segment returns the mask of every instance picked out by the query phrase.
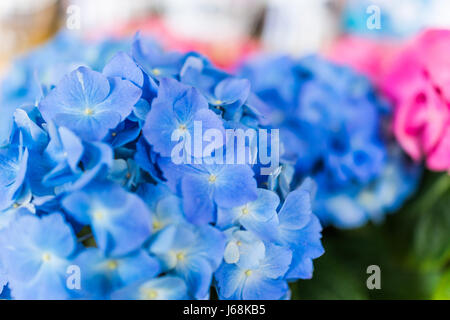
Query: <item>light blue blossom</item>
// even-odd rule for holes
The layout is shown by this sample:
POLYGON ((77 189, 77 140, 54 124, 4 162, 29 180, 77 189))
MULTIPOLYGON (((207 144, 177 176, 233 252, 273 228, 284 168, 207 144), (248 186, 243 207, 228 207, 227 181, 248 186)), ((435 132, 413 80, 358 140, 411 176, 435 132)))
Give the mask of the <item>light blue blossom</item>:
POLYGON ((205 298, 208 294, 212 279, 212 275, 222 261, 225 243, 225 236, 218 230, 208 225, 196 227, 190 224, 184 224, 182 225, 170 226, 158 233, 150 245, 149 251, 161 260, 164 271, 182 277, 186 282, 190 295, 194 298, 205 298))
POLYGON ((292 258, 292 254, 289 249, 272 244, 268 244, 265 248, 264 258, 258 261, 252 261, 252 264, 242 263, 239 262, 234 264, 223 263, 215 273, 215 277, 217 281, 219 297, 222 299, 241 300, 276 300, 280 299, 287 294, 288 290, 287 282, 283 278, 289 267, 292 258))
POLYGON ((74 219, 83 224, 91 226, 97 244, 102 251, 108 254, 115 255, 125 254, 139 248, 150 235, 151 229, 151 220, 150 213, 144 203, 139 197, 132 193, 127 192, 117 185, 104 182, 93 182, 82 190, 76 191, 68 195, 63 199, 62 204, 64 208, 74 219))
POLYGON ((174 75, 178 73, 182 66, 183 62, 183 55, 177 52, 166 52, 152 39, 141 37, 138 32, 135 36, 132 46, 132 57, 144 71, 148 76, 157 79, 174 75))
MULTIPOLYGON (((173 141, 172 136, 175 130, 179 130, 180 133, 187 132, 183 136, 184 142, 194 137, 194 122, 200 122, 204 131, 213 128, 224 132, 222 121, 215 113, 209 110, 207 100, 194 88, 182 84, 175 80, 167 78, 161 79, 157 97, 153 102, 144 127, 143 133, 148 142, 152 145, 155 151, 159 153, 164 157, 170 157, 174 148, 180 141, 173 141)), ((186 156, 194 155, 193 147, 193 143, 189 140, 190 144, 186 142, 184 151, 186 156), (188 149, 189 144, 192 147, 188 149)))
POLYGON ((257 196, 257 188, 253 170, 247 165, 223 165, 215 164, 209 165, 205 164, 199 165, 176 165, 170 161, 159 162, 161 167, 170 187, 176 192, 180 192, 183 198, 183 206, 186 217, 190 222, 198 224, 211 222, 215 222, 216 218, 216 206, 223 208, 231 208, 244 205, 250 201, 256 200, 257 196))
POLYGON ((168 187, 163 184, 156 185, 150 184, 141 184, 137 192, 137 193, 147 205, 151 212, 153 232, 157 232, 167 227, 182 223, 186 223, 182 207, 182 200, 171 192, 168 187))
POLYGON ((222 228, 234 225, 242 225, 247 230, 249 230, 257 235, 261 239, 270 241, 275 236, 278 223, 277 209, 280 202, 278 195, 272 191, 259 188, 257 191, 258 197, 255 201, 247 203, 242 206, 225 209, 223 208, 218 208, 217 217, 217 226, 222 228))
POLYGON ((146 281, 142 281, 113 292, 112 299, 125 300, 188 300, 187 287, 184 281, 179 277, 166 275, 146 281))
POLYGON ((114 128, 130 114, 134 105, 139 99, 141 95, 141 90, 129 81, 118 78, 108 78, 100 73, 91 70, 85 67, 80 67, 63 78, 59 84, 40 102, 39 108, 45 120, 54 122, 58 125, 67 127, 86 140, 100 140, 104 138, 110 129, 114 128))
POLYGON ((41 218, 31 215, 22 216, 11 224, 0 236, 2 241, 1 256, 6 267, 8 277, 12 290, 12 295, 18 299, 66 299, 70 297, 69 291, 66 287, 66 268, 70 263, 70 259, 76 248, 75 236, 69 225, 65 221, 61 214, 55 213, 41 218))
POLYGON ((159 273, 160 267, 158 261, 143 250, 138 250, 125 256, 105 256, 101 250, 94 248, 87 248, 74 259, 73 264, 79 266, 82 277, 81 283, 81 292, 75 293, 82 297, 87 297, 99 299, 109 298, 109 294, 113 291, 136 282, 153 278, 159 273))

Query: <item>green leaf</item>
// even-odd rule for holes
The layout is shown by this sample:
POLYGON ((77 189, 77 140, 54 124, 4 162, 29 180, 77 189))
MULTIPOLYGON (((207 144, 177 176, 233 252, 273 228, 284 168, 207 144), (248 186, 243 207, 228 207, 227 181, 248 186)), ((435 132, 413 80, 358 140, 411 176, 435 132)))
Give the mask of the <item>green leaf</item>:
POLYGON ((442 277, 439 282, 435 291, 433 298, 436 300, 450 300, 450 270, 448 270, 442 277))

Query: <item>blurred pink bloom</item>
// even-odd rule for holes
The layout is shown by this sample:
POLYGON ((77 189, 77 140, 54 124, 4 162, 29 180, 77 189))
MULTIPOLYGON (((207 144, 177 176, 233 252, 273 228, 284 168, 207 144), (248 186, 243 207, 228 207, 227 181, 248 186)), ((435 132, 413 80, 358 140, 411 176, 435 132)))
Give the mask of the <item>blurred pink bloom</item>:
POLYGON ((379 84, 381 80, 384 76, 392 61, 399 49, 399 44, 383 40, 373 40, 355 36, 345 36, 340 38, 334 43, 333 43, 328 51, 328 57, 333 61, 339 64, 349 66, 361 73, 369 77, 375 84, 379 84))
POLYGON ((408 154, 417 161, 425 158, 427 167, 432 170, 439 171, 450 171, 450 30, 430 30, 421 34, 404 48, 397 56, 382 81, 382 89, 395 103, 394 116, 394 132, 399 142, 408 154))

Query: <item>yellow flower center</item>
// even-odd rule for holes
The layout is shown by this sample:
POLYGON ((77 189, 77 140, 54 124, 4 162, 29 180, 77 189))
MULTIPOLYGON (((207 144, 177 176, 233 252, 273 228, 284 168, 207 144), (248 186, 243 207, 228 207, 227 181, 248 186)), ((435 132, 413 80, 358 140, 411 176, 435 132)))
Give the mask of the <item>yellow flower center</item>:
POLYGON ((249 212, 248 208, 246 207, 245 206, 242 210, 242 214, 247 215, 249 212))
POLYGON ((215 175, 211 174, 208 179, 208 180, 210 183, 214 183, 216 181, 217 177, 215 175))
POLYGON ((108 269, 113 270, 115 270, 118 266, 118 264, 116 260, 111 260, 109 261, 108 261, 107 265, 108 269))
POLYGON ((104 215, 102 211, 98 211, 94 212, 94 215, 93 215, 96 220, 102 220, 104 217, 104 215))
POLYGON ((153 300, 157 298, 158 296, 158 292, 156 290, 152 289, 145 289, 144 294, 145 298, 149 300, 153 300))
POLYGON ((176 257, 178 261, 181 261, 185 259, 185 257, 184 253, 180 252, 176 254, 176 257))
POLYGON ((42 260, 46 262, 50 261, 51 259, 51 255, 48 253, 44 253, 42 256, 42 260))
POLYGON ((185 131, 187 128, 185 124, 180 124, 179 127, 180 130, 185 131))
POLYGON ((155 219, 154 219, 152 223, 153 230, 156 230, 154 231, 161 229, 162 227, 162 226, 161 222, 160 222, 155 219))
POLYGON ((250 270, 246 270, 245 273, 246 276, 248 277, 252 275, 252 271, 250 270))
POLYGON ((157 76, 161 74, 161 72, 158 68, 154 68, 152 71, 153 75, 157 76))
POLYGON ((90 116, 94 114, 94 111, 92 109, 88 108, 87 107, 84 111, 84 113, 86 116, 90 116))
POLYGON ((242 242, 240 241, 238 241, 236 242, 237 246, 241 246, 242 244, 242 242))

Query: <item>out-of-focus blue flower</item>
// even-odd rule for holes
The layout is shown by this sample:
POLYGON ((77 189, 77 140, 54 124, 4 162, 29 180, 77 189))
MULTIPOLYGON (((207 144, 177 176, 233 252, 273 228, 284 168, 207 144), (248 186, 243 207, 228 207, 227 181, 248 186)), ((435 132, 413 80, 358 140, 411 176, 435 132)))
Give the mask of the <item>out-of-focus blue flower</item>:
POLYGON ((186 285, 182 278, 174 276, 167 275, 146 281, 142 281, 113 292, 112 297, 113 299, 124 300, 184 300, 189 298, 186 285))
POLYGON ((151 220, 150 213, 144 203, 139 197, 132 193, 127 192, 119 186, 110 183, 94 182, 82 190, 76 191, 66 196, 62 202, 63 206, 75 220, 83 224, 92 226, 93 231, 97 244, 102 251, 108 254, 115 255, 125 254, 131 251, 138 249, 150 235, 151 229, 151 220))
POLYGON ((153 232, 157 232, 169 226, 187 222, 185 221, 181 199, 172 193, 166 185, 162 184, 157 185, 147 184, 141 184, 137 192, 137 193, 147 205, 151 211, 153 232))
POLYGON ((79 266, 82 274, 81 283, 81 292, 77 293, 82 297, 99 298, 109 298, 109 294, 113 291, 136 282, 154 278, 159 272, 160 268, 159 263, 156 258, 150 256, 143 250, 139 250, 128 255, 116 257, 105 256, 101 250, 94 248, 89 248, 79 254, 72 264, 79 266))
MULTIPOLYGON (((383 130, 383 121, 386 111, 385 103, 378 97, 368 79, 348 68, 336 65, 317 56, 310 56, 299 60, 286 57, 261 57, 250 61, 241 70, 241 75, 249 79, 256 94, 270 106, 270 117, 273 121, 271 125, 280 129, 280 136, 283 147, 282 168, 295 163, 295 173, 290 173, 285 182, 294 185, 308 176, 312 177, 318 184, 317 198, 314 202, 314 210, 324 223, 344 228, 360 227, 370 219, 379 220, 368 206, 359 204, 360 198, 369 199, 368 192, 376 192, 371 186, 378 183, 392 159, 387 147, 386 134, 383 130)), ((410 186, 414 186, 418 176, 413 174, 406 180, 410 186)), ((398 194, 398 204, 405 199, 405 195, 398 194)), ((380 215, 387 210, 379 208, 376 215, 380 215)), ((269 179, 267 182, 272 184, 278 180, 269 179)), ((404 161, 399 167, 408 166, 404 161)), ((411 192, 414 188, 406 188, 411 192)))
POLYGON ((0 99, 0 104, 2 107, 2 117, 0 117, 0 146, 4 145, 9 137, 12 129, 12 124, 11 120, 16 108, 31 105, 36 105, 42 97, 46 91, 59 82, 64 75, 81 66, 89 65, 95 70, 100 71, 110 58, 109 52, 125 48, 125 41, 110 40, 99 43, 94 42, 90 43, 81 40, 68 32, 60 32, 52 40, 15 61, 5 78, 1 80, 0 99))
POLYGON ((191 157, 194 153, 192 142, 194 135, 194 126, 195 122, 201 124, 202 130, 215 129, 224 132, 222 121, 213 111, 209 110, 207 101, 196 89, 182 84, 175 80, 167 78, 161 79, 157 97, 153 102, 144 127, 143 133, 148 142, 153 146, 155 151, 159 153, 164 157, 170 157, 179 140, 173 141, 172 137, 175 130, 179 130, 185 142, 189 139, 189 143, 185 143, 184 158, 191 157))
POLYGON ((75 234, 60 214, 55 213, 41 218, 31 215, 21 217, 12 223, 1 235, 2 244, 1 251, 1 256, 6 267, 9 281, 15 298, 22 299, 66 299, 71 296, 66 286, 66 268, 70 263, 70 259, 76 248, 75 234))
POLYGON ((190 224, 182 224, 184 225, 171 226, 161 231, 155 238, 150 245, 150 252, 160 259, 162 263, 164 271, 182 277, 186 282, 188 286, 190 294, 195 298, 200 299, 206 298, 208 294, 212 279, 212 275, 222 260, 225 244, 225 237, 219 230, 207 225, 197 227, 190 224))
POLYGON ((168 77, 176 75, 180 70, 184 61, 184 58, 182 54, 177 52, 165 52, 154 40, 147 38, 142 38, 138 32, 135 36, 132 46, 132 56, 135 60, 148 76, 157 79, 161 77, 168 77))
POLYGON ((139 99, 142 93, 140 89, 128 81, 117 78, 108 78, 101 74, 84 67, 80 67, 63 78, 56 88, 49 93, 39 104, 39 108, 45 120, 54 122, 58 125, 67 127, 86 140, 100 140, 104 138, 110 129, 114 128, 130 114, 134 105, 139 99))
POLYGON ((250 93, 250 84, 248 80, 231 77, 222 71, 216 69, 205 60, 198 57, 191 56, 186 61, 180 73, 180 78, 182 82, 193 86, 199 89, 205 96, 211 106, 215 109, 222 110, 225 119, 229 120, 233 120, 233 116, 244 104, 248 100, 250 93))
POLYGON ((381 174, 373 181, 367 185, 361 188, 351 186, 345 189, 321 195, 318 197, 326 197, 326 199, 317 198, 316 210, 322 220, 326 223, 330 223, 342 228, 357 227, 361 226, 369 219, 375 222, 381 222, 385 219, 385 214, 393 212, 399 208, 409 197, 416 190, 421 174, 421 170, 419 166, 410 162, 398 147, 390 148, 388 158, 381 174))

